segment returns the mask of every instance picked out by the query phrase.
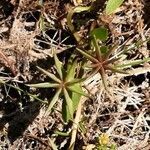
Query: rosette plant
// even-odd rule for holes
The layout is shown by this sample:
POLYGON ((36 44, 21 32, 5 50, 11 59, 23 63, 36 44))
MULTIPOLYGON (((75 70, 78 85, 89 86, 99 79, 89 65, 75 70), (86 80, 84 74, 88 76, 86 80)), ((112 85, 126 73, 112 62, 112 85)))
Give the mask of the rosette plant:
POLYGON ((54 54, 55 65, 56 71, 58 73, 54 74, 49 72, 39 67, 37 67, 41 72, 53 80, 49 82, 48 82, 33 84, 28 84, 28 86, 36 88, 52 88, 56 89, 56 91, 53 98, 50 101, 48 108, 46 112, 46 115, 48 115, 55 104, 59 99, 61 99, 63 100, 62 109, 62 114, 64 121, 68 122, 69 120, 73 119, 73 114, 77 107, 81 97, 81 95, 85 95, 85 96, 87 95, 83 92, 81 84, 84 79, 80 79, 76 78, 76 73, 77 63, 76 59, 73 63, 68 63, 66 71, 63 67, 63 66, 62 62, 60 62, 56 54, 54 54))
POLYGON ((132 68, 130 67, 141 64, 150 61, 150 58, 147 58, 135 60, 127 60, 127 63, 126 63, 119 61, 125 53, 134 48, 121 47, 119 51, 118 49, 118 45, 116 44, 112 46, 107 46, 109 45, 105 44, 107 39, 108 39, 108 32, 106 28, 104 27, 98 27, 100 28, 96 28, 90 33, 91 41, 91 53, 88 53, 88 52, 78 48, 75 49, 84 56, 90 63, 91 64, 87 66, 90 68, 90 77, 96 74, 96 73, 100 73, 103 84, 106 90, 108 91, 107 84, 107 80, 106 76, 107 70, 112 71, 110 72, 115 72, 120 73, 127 74, 129 73, 125 70, 128 68, 132 68))

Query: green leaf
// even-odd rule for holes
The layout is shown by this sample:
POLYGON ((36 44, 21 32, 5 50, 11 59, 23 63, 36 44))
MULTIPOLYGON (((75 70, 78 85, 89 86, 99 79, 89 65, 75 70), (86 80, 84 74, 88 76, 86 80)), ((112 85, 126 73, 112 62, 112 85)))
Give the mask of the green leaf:
POLYGON ((86 78, 82 78, 80 79, 74 79, 68 82, 67 85, 72 85, 78 83, 80 83, 86 80, 86 78))
MULTIPOLYGON (((82 95, 74 92, 71 92, 70 90, 69 94, 72 101, 72 112, 74 113, 78 106, 81 96, 82 95)), ((62 108, 62 113, 63 119, 66 123, 67 122, 70 120, 72 120, 72 115, 70 113, 69 108, 66 102, 67 101, 63 101, 62 108)))
POLYGON ((36 88, 55 88, 59 86, 60 85, 56 83, 44 82, 44 83, 30 84, 25 84, 28 86, 36 88))
POLYGON ((68 82, 69 82, 74 79, 76 71, 77 62, 75 60, 74 63, 70 65, 68 65, 66 78, 65 81, 68 82))
POLYGON ((43 100, 37 97, 37 95, 32 95, 34 94, 27 93, 29 96, 36 100, 37 100, 42 103, 47 104, 49 103, 45 100, 43 100))
POLYGON ((118 69, 114 67, 108 67, 107 69, 111 70, 112 72, 124 74, 128 74, 128 72, 121 69, 118 69))
POLYGON ((88 59, 93 62, 97 62, 97 59, 96 59, 92 56, 89 54, 78 48, 75 49, 82 54, 82 55, 88 59))
POLYGON ((67 90, 65 88, 63 89, 64 95, 66 102, 67 105, 69 110, 69 114, 71 115, 71 120, 73 117, 73 104, 71 99, 69 95, 67 90))
POLYGON ((59 83, 61 83, 61 80, 59 79, 53 74, 39 67, 37 67, 39 70, 49 77, 55 81, 59 83))
POLYGON ((128 68, 133 66, 142 64, 148 62, 150 62, 150 57, 146 58, 137 60, 129 61, 129 63, 127 63, 119 65, 115 65, 115 67, 121 69, 128 68))
POLYGON ((73 111, 74 113, 77 108, 81 97, 81 96, 82 95, 74 92, 72 92, 72 97, 71 97, 73 104, 73 111))
POLYGON ((92 6, 78 6, 74 8, 74 13, 79 13, 85 11, 89 11, 91 7, 92 6))
POLYGON ((83 95, 87 97, 87 94, 83 92, 81 85, 78 83, 71 85, 67 87, 70 91, 77 93, 81 95, 83 95))
POLYGON ((62 106, 62 117, 65 122, 67 122, 72 119, 70 114, 69 111, 68 106, 66 102, 67 101, 63 101, 62 106))
POLYGON ((120 6, 123 2, 125 0, 108 0, 106 7, 106 14, 109 15, 115 12, 116 9, 120 7, 120 6))
POLYGON ((56 54, 54 54, 54 57, 56 69, 61 79, 63 79, 62 70, 62 64, 59 60, 56 54))
POLYGON ((100 28, 95 28, 90 32, 92 33, 90 33, 93 38, 95 35, 96 40, 106 41, 108 37, 108 30, 104 27, 98 27, 100 28))
POLYGON ((55 131, 55 134, 62 136, 70 136, 70 133, 59 131, 55 131))
POLYGON ((102 61, 102 54, 100 49, 100 45, 99 47, 98 42, 95 36, 94 34, 93 38, 92 42, 93 40, 93 44, 95 48, 96 56, 99 61, 102 61))
POLYGON ((59 98, 60 92, 61 94, 61 89, 58 89, 50 103, 47 110, 45 114, 45 116, 49 114, 52 108, 55 104, 59 98))
POLYGON ((102 54, 106 54, 108 51, 108 46, 101 46, 100 49, 102 54))

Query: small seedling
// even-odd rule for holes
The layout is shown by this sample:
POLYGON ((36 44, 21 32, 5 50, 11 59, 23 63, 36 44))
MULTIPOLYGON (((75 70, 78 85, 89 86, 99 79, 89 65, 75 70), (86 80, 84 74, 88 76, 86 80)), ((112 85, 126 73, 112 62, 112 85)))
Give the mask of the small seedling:
POLYGON ((37 67, 42 73, 46 75, 53 80, 53 82, 49 82, 33 84, 29 84, 28 86, 38 88, 55 88, 56 90, 56 92, 50 103, 46 112, 46 115, 48 115, 55 104, 59 99, 60 98, 64 99, 62 108, 62 112, 63 118, 66 122, 71 119, 73 119, 73 114, 77 107, 80 99, 81 95, 86 95, 83 91, 81 85, 81 81, 82 83, 83 79, 79 79, 75 78, 76 74, 77 61, 75 61, 71 64, 68 64, 67 70, 65 71, 62 64, 59 60, 56 54, 54 54, 55 66, 56 67, 57 75, 55 75, 39 67, 37 67))
POLYGON ((92 68, 91 72, 90 77, 94 75, 99 72, 102 78, 103 83, 106 89, 107 89, 106 76, 106 70, 110 70, 114 72, 124 73, 122 69, 118 70, 113 64, 115 62, 120 58, 114 58, 112 57, 112 53, 113 53, 116 47, 116 46, 113 47, 108 50, 108 47, 103 45, 101 46, 98 45, 99 40, 104 41, 108 38, 108 32, 106 28, 96 28, 98 29, 94 29, 91 34, 92 38, 92 44, 94 48, 94 50, 93 54, 90 54, 78 48, 77 49, 78 53, 79 52, 88 59, 91 63, 90 68, 92 68))
POLYGON ((127 74, 129 73, 125 70, 124 69, 130 68, 133 66, 145 63, 150 61, 150 58, 146 58, 138 60, 128 61, 128 63, 123 63, 119 62, 119 61, 123 54, 127 52, 130 49, 120 51, 115 54, 113 53, 117 50, 118 46, 117 44, 116 44, 110 48, 106 45, 104 43, 108 38, 108 32, 106 28, 102 27, 98 28, 95 28, 91 33, 91 39, 92 37, 91 44, 91 49, 93 50, 91 54, 82 50, 78 48, 76 50, 82 54, 87 60, 91 62, 90 66, 91 70, 90 73, 91 71, 90 77, 95 75, 96 73, 100 73, 105 89, 108 90, 107 86, 106 71, 108 70, 112 72, 127 74), (119 66, 118 64, 119 63, 119 66))

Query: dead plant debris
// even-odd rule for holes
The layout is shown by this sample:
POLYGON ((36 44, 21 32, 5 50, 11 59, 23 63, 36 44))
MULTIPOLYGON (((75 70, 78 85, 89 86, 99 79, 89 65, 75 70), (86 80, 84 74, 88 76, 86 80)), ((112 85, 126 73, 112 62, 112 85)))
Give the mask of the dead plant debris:
MULTIPOLYGON (((76 128, 71 121, 66 124, 62 119, 61 113, 62 101, 61 99, 57 102, 54 109, 48 117, 44 115, 47 107, 46 103, 50 100, 55 91, 47 89, 31 89, 24 84, 29 83, 36 83, 39 81, 47 81, 48 79, 37 70, 36 65, 55 73, 53 56, 54 48, 59 58, 63 62, 68 62, 68 60, 74 52, 76 47, 80 45, 69 29, 67 23, 67 18, 68 10, 72 9, 76 6, 88 6, 96 4, 95 9, 90 12, 75 13, 73 16, 73 24, 76 29, 80 39, 87 43, 90 30, 102 26, 107 27, 110 36, 106 43, 111 44, 118 43, 120 47, 123 46, 134 47, 137 41, 140 41, 140 45, 127 52, 127 55, 122 58, 122 61, 127 60, 135 60, 150 57, 150 44, 148 40, 150 36, 150 12, 149 14, 150 4, 148 0, 125 0, 123 4, 116 10, 115 14, 108 16, 103 12, 107 1, 77 0, 1 0, 0 3, 0 149, 7 150, 48 149, 54 149, 54 142, 58 149, 68 149, 70 143, 72 126, 76 128), (29 96, 27 93, 33 93, 29 96)), ((84 82, 84 87, 90 94, 90 98, 83 98, 80 120, 76 121, 79 125, 75 143, 75 150, 80 150, 84 149, 89 150, 96 147, 99 138, 102 133, 107 133, 109 142, 114 144, 118 150, 150 150, 150 63, 145 63, 142 65, 138 65, 130 68, 128 74, 124 74, 108 73, 107 78, 108 86, 110 93, 106 92, 99 74, 95 75, 84 82)), ((88 44, 83 46, 82 41, 80 47, 88 50, 88 44)), ((84 59, 78 53, 79 60, 84 59)))

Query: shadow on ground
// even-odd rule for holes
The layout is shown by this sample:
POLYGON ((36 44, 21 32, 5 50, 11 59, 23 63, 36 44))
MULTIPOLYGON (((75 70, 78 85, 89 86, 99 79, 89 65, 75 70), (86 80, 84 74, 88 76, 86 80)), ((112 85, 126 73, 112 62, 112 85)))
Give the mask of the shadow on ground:
MULTIPOLYGON (((36 101, 31 102, 29 96, 13 88, 11 88, 5 85, 1 86, 1 91, 0 112, 2 112, 2 118, 0 118, 0 130, 4 130, 2 129, 8 125, 7 134, 10 141, 12 144, 18 138, 23 135, 24 132, 27 128, 34 120, 39 113, 41 103, 36 101)), ((19 84, 19 87, 24 90, 29 90, 23 85, 19 84)))
POLYGON ((143 9, 144 13, 143 17, 144 21, 144 25, 145 23, 147 25, 147 29, 150 28, 150 18, 149 20, 150 16, 150 10, 149 12, 150 8, 150 1, 149 0, 145 0, 143 1, 144 3, 144 8, 143 9))

